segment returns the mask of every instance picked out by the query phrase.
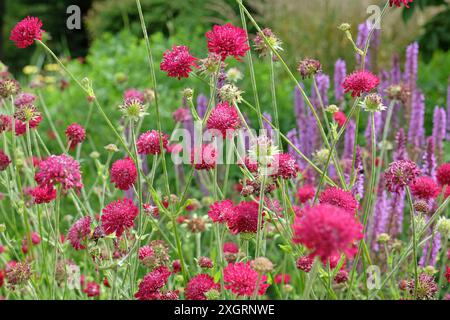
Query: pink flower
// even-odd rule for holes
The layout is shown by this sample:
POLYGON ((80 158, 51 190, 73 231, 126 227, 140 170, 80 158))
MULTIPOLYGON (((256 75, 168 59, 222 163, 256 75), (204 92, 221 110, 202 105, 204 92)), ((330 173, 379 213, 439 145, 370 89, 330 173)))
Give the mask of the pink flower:
POLYGON ((293 226, 294 233, 293 240, 294 243, 300 243, 304 245, 312 251, 312 256, 317 256, 321 257, 322 261, 326 261, 335 255, 342 253, 350 257, 356 253, 355 242, 363 237, 362 231, 363 227, 352 214, 340 208, 326 204, 321 204, 313 207, 306 208, 303 217, 296 217, 293 226))
POLYGON ((156 300, 159 295, 159 290, 166 284, 171 273, 166 267, 162 266, 154 270, 146 275, 140 283, 138 291, 134 296, 139 300, 156 300))
POLYGON ((215 222, 222 223, 226 222, 228 217, 234 215, 235 213, 234 205, 232 201, 228 199, 222 201, 221 202, 217 201, 211 205, 209 211, 208 210, 208 215, 214 223, 215 222))
POLYGON ((446 164, 442 164, 437 170, 436 175, 438 181, 440 185, 444 186, 445 185, 450 185, 450 163, 444 163, 446 164))
POLYGON ((344 112, 340 111, 333 113, 333 118, 337 123, 340 126, 338 127, 342 127, 345 123, 347 119, 347 118, 344 112))
POLYGON ((399 160, 390 164, 389 168, 385 172, 385 182, 387 190, 391 192, 397 192, 402 191, 404 187, 408 186, 415 181, 415 179, 421 174, 415 163, 410 160, 399 160))
POLYGON ((145 103, 145 98, 144 93, 136 89, 132 88, 130 88, 124 92, 124 101, 129 101, 136 100, 143 104, 145 103))
POLYGON ((100 296, 100 285, 95 282, 88 282, 85 289, 82 291, 86 293, 88 297, 96 297, 100 296))
POLYGON ((190 54, 188 47, 184 46, 173 46, 172 51, 168 50, 164 53, 162 63, 161 61, 160 68, 161 70, 166 72, 169 77, 175 77, 179 79, 183 77, 188 77, 190 72, 192 72, 192 67, 197 67, 195 62, 197 59, 190 54))
POLYGON ((207 31, 205 35, 209 41, 207 43, 209 52, 219 54, 223 61, 229 56, 234 56, 238 61, 241 57, 245 56, 246 52, 250 49, 248 45, 248 38, 246 33, 243 29, 236 27, 229 23, 222 26, 215 25, 212 31, 207 31))
POLYGON ((70 144, 70 148, 73 149, 77 144, 81 143, 85 140, 86 136, 86 133, 84 128, 80 125, 76 123, 72 123, 74 124, 69 125, 66 130, 65 133, 68 140, 70 144))
POLYGON ((203 269, 210 269, 214 267, 213 261, 208 257, 203 256, 198 259, 198 266, 203 269))
POLYGON ((91 217, 87 216, 78 220, 73 224, 69 230, 67 237, 69 241, 75 250, 80 250, 86 247, 82 244, 89 238, 91 231, 91 217))
POLYGON ((36 96, 32 94, 24 92, 22 93, 21 93, 15 98, 14 105, 17 107, 33 104, 36 99, 36 96))
POLYGON ((118 160, 114 162, 110 170, 111 182, 115 183, 116 188, 123 190, 127 190, 133 185, 136 180, 137 176, 137 172, 136 167, 132 159, 128 158, 118 160))
POLYGON ((117 237, 120 237, 126 229, 132 228, 134 225, 134 221, 138 214, 138 209, 130 199, 125 198, 125 199, 112 202, 105 207, 102 211, 103 213, 101 219, 103 229, 106 234, 111 234, 115 232, 117 237))
MULTIPOLYGON (((259 203, 252 201, 247 202, 242 202, 235 206, 234 214, 230 215, 227 220, 229 229, 231 233, 235 234, 240 233, 256 233, 258 225, 258 213, 259 203)), ((264 212, 261 213, 264 215, 264 212)))
POLYGON ((213 144, 204 144, 199 148, 194 148, 191 154, 191 164, 193 164, 196 170, 209 170, 213 169, 216 165, 217 157, 217 151, 213 144))
POLYGON ((276 177, 280 177, 284 179, 291 179, 297 176, 298 167, 295 160, 292 156, 287 153, 282 153, 280 154, 276 154, 273 161, 271 165, 271 169, 273 170, 272 176, 276 178, 276 177))
POLYGON ((359 205, 351 192, 347 191, 334 187, 330 187, 321 193, 319 197, 319 202, 322 204, 327 204, 335 206, 345 210, 350 213, 354 214, 357 209, 359 205))
POLYGON ((411 3, 415 0, 389 0, 389 4, 391 8, 394 4, 397 7, 401 7, 402 3, 406 8, 409 8, 409 3, 411 3))
POLYGON ((235 263, 230 263, 223 271, 223 277, 225 284, 225 288, 231 291, 239 296, 252 296, 257 289, 258 295, 263 295, 266 291, 269 286, 266 282, 266 276, 259 276, 258 272, 251 268, 250 262, 245 263, 243 262, 239 262, 235 263), (258 278, 260 278, 258 289, 257 286, 258 278))
POLYGON ((11 162, 10 158, 2 151, 4 150, 0 150, 0 171, 4 171, 8 167, 11 162))
POLYGON ((36 182, 41 185, 56 184, 61 184, 63 190, 66 191, 73 188, 77 188, 78 189, 83 187, 79 165, 79 163, 70 156, 63 154, 58 156, 53 155, 44 160, 39 163, 39 171, 35 175, 36 182))
POLYGON ((308 256, 303 256, 299 258, 298 259, 296 262, 296 266, 298 269, 303 271, 307 273, 311 271, 314 261, 314 259, 308 256))
POLYGON ((207 121, 207 128, 210 130, 217 130, 221 133, 223 138, 231 135, 235 129, 237 129, 240 125, 240 121, 239 116, 234 106, 230 106, 226 101, 222 103, 218 103, 211 113, 207 121))
POLYGON ((300 203, 304 204, 305 203, 310 200, 314 199, 315 193, 316 192, 314 186, 310 185, 304 185, 298 189, 296 195, 300 203))
POLYGON ((220 291, 220 285, 214 282, 214 279, 210 276, 206 274, 199 274, 189 280, 185 290, 186 299, 191 300, 205 300, 207 299, 205 295, 207 292, 214 289, 215 290, 220 291))
POLYGON ((45 31, 41 29, 43 25, 41 21, 36 17, 30 17, 28 16, 15 25, 11 32, 10 36, 10 40, 12 40, 18 48, 25 48, 32 45, 34 42, 34 40, 42 40, 42 33, 45 31))
POLYGON ((226 253, 231 253, 235 254, 239 252, 239 248, 238 247, 235 243, 231 242, 225 242, 223 246, 223 252, 226 253))
POLYGON ((167 149, 168 139, 166 135, 155 130, 151 130, 153 131, 148 131, 140 135, 137 141, 137 148, 139 154, 150 154, 155 155, 161 153, 160 142, 160 135, 162 138, 163 148, 167 149))
POLYGON ((56 189, 51 185, 40 185, 30 191, 31 196, 34 198, 34 203, 36 204, 49 203, 55 199, 57 195, 56 189))
POLYGON ((357 71, 347 76, 344 80, 343 85, 344 90, 345 88, 345 93, 352 92, 352 97, 359 97, 363 93, 368 93, 378 86, 379 80, 377 76, 368 71, 357 71))
POLYGON ((277 284, 288 284, 290 281, 291 280, 291 276, 288 274, 277 274, 274 279, 274 283, 277 284))
POLYGON ((418 178, 410 185, 412 195, 421 199, 427 200, 434 199, 438 197, 442 190, 435 181, 431 178, 426 176, 423 176, 418 178))
POLYGON ((192 118, 190 110, 187 108, 177 108, 172 114, 172 116, 175 122, 186 122, 191 120, 192 118))
POLYGON ((31 241, 33 245, 38 245, 41 241, 41 239, 38 233, 36 232, 32 232, 31 235, 31 241))

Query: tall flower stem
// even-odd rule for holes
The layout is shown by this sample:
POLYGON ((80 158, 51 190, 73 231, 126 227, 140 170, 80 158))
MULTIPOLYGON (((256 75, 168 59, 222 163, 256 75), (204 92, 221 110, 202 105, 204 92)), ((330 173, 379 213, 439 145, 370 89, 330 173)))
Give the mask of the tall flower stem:
POLYGON ((414 291, 413 296, 415 297, 417 296, 417 292, 419 279, 418 271, 417 252, 417 235, 415 223, 415 211, 414 207, 410 190, 410 189, 407 185, 406 190, 406 192, 408 201, 410 208, 410 216, 412 231, 412 242, 413 258, 414 280, 414 291))

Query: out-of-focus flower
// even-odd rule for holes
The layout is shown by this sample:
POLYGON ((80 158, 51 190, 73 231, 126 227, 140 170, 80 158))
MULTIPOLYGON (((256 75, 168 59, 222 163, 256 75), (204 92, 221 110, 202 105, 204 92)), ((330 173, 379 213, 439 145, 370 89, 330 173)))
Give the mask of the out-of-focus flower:
POLYGON ((67 138, 69 142, 69 147, 72 149, 77 145, 85 140, 86 136, 86 133, 84 128, 80 125, 76 123, 73 123, 67 127, 65 133, 67 138))
POLYGON ((8 167, 11 162, 10 158, 5 154, 3 150, 0 150, 0 171, 4 171, 8 167))
POLYGON ((397 7, 401 7, 402 3, 406 8, 409 8, 409 3, 411 3, 415 0, 389 0, 389 4, 391 8, 394 4, 397 7))
POLYGON ((335 206, 345 210, 350 213, 354 214, 358 208, 359 204, 358 203, 351 192, 347 191, 337 188, 333 187, 329 187, 324 191, 320 194, 319 201, 322 204, 327 204, 335 206))
POLYGON ((211 290, 215 290, 220 291, 220 285, 214 282, 214 279, 210 276, 206 274, 199 274, 189 280, 185 290, 186 299, 191 300, 207 300, 206 294, 211 290))
POLYGON ((303 79, 309 78, 320 72, 321 72, 321 63, 317 60, 309 58, 305 58, 298 63, 297 68, 298 71, 303 79))
POLYGON ((387 190, 391 192, 399 192, 404 189, 404 187, 408 186, 415 181, 420 174, 420 172, 415 163, 410 160, 398 160, 390 164, 384 175, 385 176, 386 186, 387 190))
POLYGON ((216 165, 217 157, 217 151, 213 144, 204 144, 199 148, 194 148, 191 152, 191 164, 193 164, 196 170, 209 170, 213 169, 216 165))
POLYGON ((20 92, 20 85, 16 80, 9 78, 5 78, 7 79, 0 79, 0 97, 6 99, 10 97, 10 96, 14 96, 20 92))
POLYGON ((417 178, 410 186, 412 195, 421 199, 427 200, 434 199, 440 194, 442 189, 438 185, 432 178, 425 176, 424 176, 417 178))
POLYGON ((363 101, 360 102, 359 105, 361 107, 365 110, 369 112, 380 112, 386 110, 387 107, 383 105, 383 101, 381 96, 379 94, 375 93, 371 93, 366 96, 363 101))
POLYGON ((446 163, 444 164, 443 164, 438 168, 436 173, 436 177, 440 185, 444 186, 445 185, 449 185, 450 187, 450 163, 446 163))

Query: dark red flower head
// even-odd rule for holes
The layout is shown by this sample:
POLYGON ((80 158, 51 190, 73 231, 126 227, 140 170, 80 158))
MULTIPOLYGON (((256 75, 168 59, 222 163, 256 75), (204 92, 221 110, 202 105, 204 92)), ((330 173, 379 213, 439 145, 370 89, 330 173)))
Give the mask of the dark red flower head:
POLYGON ((117 237, 120 237, 125 230, 134 227, 134 221, 138 214, 138 209, 131 200, 125 198, 125 199, 112 202, 103 209, 103 213, 101 217, 102 227, 106 234, 111 234, 115 232, 117 237))
POLYGON ((138 154, 150 154, 155 155, 161 153, 160 142, 160 135, 161 135, 163 144, 163 148, 167 148, 168 140, 167 135, 163 133, 162 134, 155 130, 151 130, 153 131, 148 131, 140 135, 136 144, 137 144, 138 154))
POLYGON ((228 217, 233 215, 235 214, 235 210, 234 205, 232 201, 228 199, 221 201, 217 201, 211 205, 209 211, 208 210, 208 215, 211 219, 214 222, 223 223, 227 221, 228 217))
POLYGON ((126 158, 115 161, 111 168, 110 174, 111 178, 111 182, 115 183, 116 188, 124 191, 129 189, 133 185, 136 180, 137 176, 137 172, 136 167, 133 161, 129 158, 126 158))
POLYGON ((411 192, 414 196, 424 200, 436 199, 434 198, 438 197, 442 190, 440 186, 431 178, 426 176, 423 176, 418 178, 411 184, 410 189, 411 187, 411 192))
POLYGON ((192 67, 197 67, 195 62, 197 59, 190 54, 188 47, 184 46, 173 46, 172 51, 168 50, 164 53, 162 63, 161 61, 160 68, 161 70, 166 72, 169 77, 175 77, 179 79, 183 77, 188 77, 190 72, 192 72, 192 67))
POLYGON ((200 148, 194 148, 191 153, 191 164, 193 164, 196 170, 209 170, 213 169, 216 165, 217 159, 217 151, 213 144, 205 144, 200 148))
POLYGON ((291 179, 297 177, 298 167, 296 161, 290 154, 286 153, 275 154, 273 161, 270 166, 272 171, 272 176, 276 178, 280 177, 284 179, 291 179))
POLYGON ((258 212, 259 204, 254 201, 250 201, 246 202, 242 202, 235 206, 235 213, 229 216, 227 220, 229 229, 233 234, 242 233, 256 233, 258 225, 258 212))
POLYGON ((402 3, 406 8, 409 8, 409 3, 411 3, 415 0, 389 0, 389 4, 391 8, 394 4, 397 7, 401 7, 402 3))
POLYGON ((199 274, 189 280, 185 291, 186 299, 191 300, 205 300, 207 299, 205 295, 207 292, 214 289, 215 290, 220 291, 220 285, 214 282, 214 279, 210 276, 206 274, 199 274))
POLYGON ((245 55, 250 48, 248 45, 248 38, 246 32, 242 28, 236 27, 229 23, 222 26, 216 25, 209 31, 205 34, 208 40, 208 46, 209 52, 219 54, 223 61, 229 56, 234 56, 238 60, 245 55))
POLYGON ((240 126, 241 122, 240 121, 239 116, 234 106, 230 106, 227 102, 223 102, 218 104, 212 111, 207 121, 207 128, 211 130, 219 130, 223 138, 230 136, 231 133, 240 126))
POLYGON ((357 71, 347 76, 344 80, 343 85, 344 90, 345 88, 345 93, 351 92, 353 97, 359 97, 363 93, 369 93, 378 86, 379 82, 379 78, 375 75, 368 71, 357 71))
POLYGON ((68 140, 70 144, 70 149, 74 148, 77 144, 81 143, 85 140, 86 136, 86 133, 84 128, 80 125, 76 123, 72 123, 74 124, 69 125, 66 130, 65 133, 68 140))
POLYGON ((354 214, 357 209, 359 205, 351 192, 340 189, 333 187, 328 188, 320 194, 319 201, 322 204, 330 204, 345 210, 350 213, 354 214))
POLYGON ((310 185, 304 185, 298 189, 296 195, 300 203, 305 203, 308 201, 313 199, 315 195, 315 191, 316 193, 314 186, 310 185))
POLYGON ((28 16, 15 25, 11 32, 10 36, 10 40, 12 40, 18 48, 25 48, 32 45, 35 40, 42 40, 42 33, 45 31, 41 29, 43 25, 39 18, 35 17, 30 17, 28 16))
POLYGON ((0 150, 0 171, 4 171, 9 165, 11 162, 10 158, 2 151, 4 150, 0 150))
POLYGON ((438 181, 440 185, 450 185, 450 163, 447 163, 443 164, 437 169, 436 176, 438 181))

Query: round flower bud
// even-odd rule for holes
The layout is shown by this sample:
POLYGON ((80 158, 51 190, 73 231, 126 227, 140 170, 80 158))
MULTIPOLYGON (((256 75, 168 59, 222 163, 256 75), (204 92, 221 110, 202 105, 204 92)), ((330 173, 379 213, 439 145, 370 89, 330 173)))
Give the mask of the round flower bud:
POLYGON ((352 26, 348 23, 342 23, 342 24, 338 26, 338 29, 345 32, 346 31, 350 31, 351 27, 352 26))
POLYGON ((382 98, 379 94, 375 93, 371 93, 366 96, 363 101, 362 101, 358 104, 365 110, 369 112, 380 112, 386 110, 386 106, 383 105, 382 98))
POLYGON ((390 235, 386 233, 382 233, 378 236, 377 241, 377 242, 382 243, 387 243, 390 239, 390 235))
POLYGON ((259 273, 269 273, 273 271, 274 267, 273 263, 267 258, 265 257, 257 257, 252 263, 252 268, 259 273))

